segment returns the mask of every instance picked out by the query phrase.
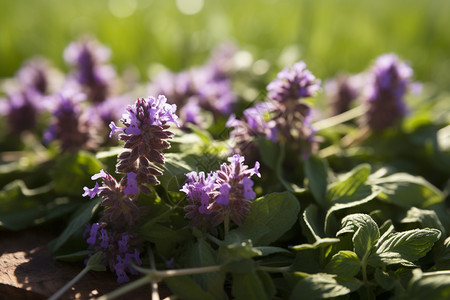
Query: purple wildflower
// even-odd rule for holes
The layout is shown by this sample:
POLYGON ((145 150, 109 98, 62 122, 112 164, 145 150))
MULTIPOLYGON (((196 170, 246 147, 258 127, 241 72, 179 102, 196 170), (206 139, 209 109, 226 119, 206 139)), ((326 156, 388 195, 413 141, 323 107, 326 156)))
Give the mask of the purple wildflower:
POLYGON ((344 74, 340 74, 334 79, 326 82, 325 87, 325 92, 330 103, 331 109, 331 115, 337 115, 349 110, 352 103, 358 96, 360 91, 358 76, 352 76, 344 74))
POLYGON ((224 221, 224 219, 229 217, 238 226, 242 225, 244 218, 249 214, 251 202, 256 196, 252 188, 254 182, 250 179, 253 175, 262 176, 259 172, 259 164, 257 161, 254 167, 250 168, 244 164, 244 157, 236 154, 228 158, 229 165, 225 163, 221 165, 219 170, 206 176, 203 172, 198 173, 192 172, 187 174, 188 179, 181 190, 187 194, 187 199, 188 205, 185 206, 186 218, 190 219, 192 225, 202 229, 213 231, 215 227, 224 221))
POLYGON ((68 46, 64 52, 64 57, 67 63, 75 67, 76 69, 74 76, 76 81, 85 89, 89 100, 95 103, 104 101, 110 93, 112 81, 114 80, 116 75, 114 69, 109 65, 104 64, 110 58, 110 50, 102 45, 96 40, 89 38, 84 38, 79 41, 73 42, 68 46))
POLYGON ((20 69, 17 74, 17 78, 20 84, 24 87, 28 89, 33 89, 41 95, 45 95, 50 93, 56 83, 59 76, 58 72, 52 67, 49 61, 44 58, 40 57, 36 57, 26 61, 20 69))
POLYGON ((267 102, 260 102, 251 107, 244 110, 242 120, 237 120, 234 114, 230 116, 226 124, 226 127, 234 129, 230 132, 230 140, 234 142, 232 152, 245 156, 248 161, 257 161, 259 152, 258 147, 254 139, 260 137, 266 138, 274 142, 278 140, 276 125, 275 121, 271 120, 270 113, 277 107, 271 102, 265 101, 267 102))
POLYGON ((8 125, 10 133, 18 134, 26 131, 30 131, 35 129, 38 117, 41 110, 39 104, 36 90, 32 89, 24 89, 26 90, 13 92, 5 99, 0 99, 0 100, 5 102, 0 113, 7 116, 8 125))
POLYGON ((118 278, 118 282, 122 283, 129 280, 128 274, 136 274, 136 271, 131 267, 131 263, 141 264, 139 257, 139 252, 143 245, 143 241, 137 236, 137 220, 144 212, 125 191, 130 188, 133 174, 129 174, 119 182, 106 171, 102 170, 99 173, 92 176, 92 180, 102 179, 102 186, 97 185, 92 190, 85 187, 85 191, 84 197, 88 195, 92 197, 98 194, 102 199, 101 205, 104 209, 101 214, 100 221, 89 226, 86 232, 88 234, 87 241, 91 249, 95 252, 102 252, 102 259, 101 263, 106 266, 109 266, 110 270, 115 271, 118 278))
POLYGON ((141 252, 137 249, 141 247, 142 242, 134 235, 126 233, 119 234, 121 233, 113 227, 103 222, 101 223, 95 223, 87 226, 87 231, 89 234, 87 241, 93 251, 102 253, 102 258, 100 263, 108 267, 117 274, 117 283, 124 283, 129 281, 129 277, 128 274, 136 275, 137 273, 130 264, 135 263, 140 266, 142 263, 139 256, 141 252))
POLYGON ((193 119, 190 112, 201 109, 212 113, 214 117, 225 114, 228 115, 232 111, 236 98, 235 94, 231 91, 231 81, 224 74, 220 73, 215 65, 208 64, 204 66, 187 70, 179 73, 163 72, 156 76, 149 88, 150 92, 156 94, 164 94, 169 98, 177 105, 181 112, 180 116, 184 122, 192 122, 200 126, 202 120, 199 115, 193 119), (185 112, 184 106, 189 106, 185 112))
POLYGON ((180 190, 187 194, 188 205, 185 206, 186 218, 191 219, 191 223, 198 228, 206 228, 211 225, 210 223, 210 219, 207 215, 211 213, 209 207, 212 202, 212 200, 217 193, 215 190, 215 176, 211 173, 206 176, 204 172, 191 172, 187 174, 187 181, 180 190))
MULTIPOLYGON (((124 114, 121 121, 126 127, 119 135, 119 139, 125 142, 124 146, 127 150, 118 155, 117 172, 126 174, 132 172, 137 175, 132 179, 133 185, 144 192, 150 192, 150 189, 144 184, 157 184, 160 182, 155 178, 163 173, 155 166, 155 163, 164 164, 163 150, 170 148, 170 144, 166 140, 172 138, 173 132, 168 130, 170 126, 168 123, 172 123, 179 126, 175 112, 177 106, 168 104, 165 96, 160 95, 158 98, 151 97, 147 98, 139 98, 134 105, 127 107, 128 113, 124 114)), ((121 130, 113 123, 110 124, 113 133, 121 130)))
POLYGON ((73 94, 68 92, 66 93, 60 93, 55 96, 57 103, 56 108, 53 112, 53 119, 48 129, 44 134, 44 141, 48 143, 54 140, 58 140, 63 151, 76 151, 80 149, 85 149, 92 150, 96 148, 98 143, 94 127, 92 127, 90 121, 83 112, 80 104, 81 94, 73 94))
POLYGON ((271 118, 276 124, 279 141, 288 142, 292 152, 302 153, 303 157, 307 157, 311 153, 317 150, 318 146, 317 140, 314 135, 315 133, 311 126, 311 107, 301 99, 313 96, 320 88, 320 83, 310 71, 306 69, 305 63, 300 61, 291 69, 286 68, 278 74, 277 79, 268 84, 269 97, 274 103, 275 107, 272 111, 271 118))
POLYGON ((121 180, 120 183, 112 176, 107 172, 101 169, 100 173, 93 175, 91 179, 95 180, 101 178, 103 183, 99 187, 97 182, 96 185, 92 190, 86 187, 84 188, 85 192, 82 196, 88 196, 92 198, 95 194, 99 195, 102 199, 101 205, 106 208, 103 212, 101 220, 107 224, 116 223, 120 220, 120 227, 124 232, 125 230, 133 227, 136 221, 142 213, 140 209, 129 195, 124 192, 128 187, 125 182, 127 180, 121 180))
POLYGON ((370 80, 366 93, 367 112, 363 119, 363 123, 368 125, 373 131, 382 131, 397 124, 399 120, 407 114, 408 110, 404 102, 405 93, 412 87, 411 80, 413 73, 412 69, 405 63, 401 61, 395 54, 385 54, 378 58, 372 68, 370 80))
POLYGON ((302 60, 293 66, 292 69, 286 68, 279 72, 276 79, 267 86, 268 94, 270 99, 280 102, 290 101, 313 96, 320 88, 320 80, 316 80, 316 78, 310 71, 306 69, 306 65, 302 60))

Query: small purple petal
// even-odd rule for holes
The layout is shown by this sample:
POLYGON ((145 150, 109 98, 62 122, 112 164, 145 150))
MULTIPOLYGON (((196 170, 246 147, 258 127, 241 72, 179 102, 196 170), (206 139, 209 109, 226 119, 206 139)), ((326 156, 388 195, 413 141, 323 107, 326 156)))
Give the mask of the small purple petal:
POLYGON ((124 190, 124 193, 127 194, 137 195, 139 193, 139 189, 137 187, 137 182, 136 178, 137 174, 133 172, 131 172, 127 174, 127 186, 124 190))
POLYGON ((111 124, 110 122, 109 126, 111 130, 111 134, 110 132, 109 137, 110 138, 117 132, 123 132, 124 130, 124 128, 118 127, 116 125, 113 120, 112 122, 111 120, 111 124))
POLYGON ((224 205, 228 205, 229 203, 229 192, 231 188, 231 187, 228 183, 224 183, 219 189, 220 195, 214 200, 219 204, 224 205))
POLYGON ((81 195, 84 197, 89 196, 90 198, 91 199, 95 197, 100 191, 99 185, 97 182, 95 186, 93 187, 95 188, 90 189, 87 187, 85 187, 83 188, 85 192, 81 195))
POLYGON ((90 178, 93 180, 95 180, 99 178, 105 179, 108 175, 102 168, 99 173, 95 174, 90 178))
POLYGON ((101 226, 101 225, 97 223, 93 223, 90 230, 90 236, 87 240, 87 243, 91 245, 94 245, 96 243, 96 239, 97 233, 101 226))
POLYGON ((244 177, 242 181, 243 186, 244 190, 244 197, 249 200, 252 199, 253 199, 257 196, 256 195, 252 188, 254 184, 252 180, 250 178, 246 177, 244 177))
POLYGON ((121 253, 126 253, 128 250, 128 242, 129 238, 128 234, 124 233, 122 235, 122 239, 118 241, 119 251, 121 253))

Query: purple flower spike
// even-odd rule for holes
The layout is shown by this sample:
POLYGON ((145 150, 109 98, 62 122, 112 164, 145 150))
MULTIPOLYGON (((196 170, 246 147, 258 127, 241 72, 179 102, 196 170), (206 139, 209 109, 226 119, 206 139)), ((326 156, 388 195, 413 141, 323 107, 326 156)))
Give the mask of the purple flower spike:
POLYGON ((110 50, 95 40, 90 38, 84 38, 72 43, 65 49, 64 56, 67 63, 75 67, 75 70, 72 76, 74 81, 84 89, 88 95, 88 100, 97 103, 102 102, 107 98, 116 75, 113 66, 104 64, 110 58, 110 50))
MULTIPOLYGON (((127 127, 119 135, 119 139, 125 141, 124 146, 127 150, 119 155, 117 166, 117 172, 127 174, 132 172, 136 174, 131 180, 134 184, 125 191, 128 193, 136 193, 134 186, 143 192, 150 193, 150 189, 144 185, 149 184, 153 185, 159 183, 156 177, 163 173, 153 164, 164 164, 163 150, 170 148, 170 144, 166 140, 172 138, 173 132, 169 131, 169 122, 179 126, 175 112, 177 106, 168 104, 165 96, 160 95, 156 98, 152 97, 146 98, 139 98, 134 105, 128 106, 127 113, 123 115, 121 122, 127 127)), ((111 128, 114 132, 119 130, 115 125, 111 124, 111 128)))
POLYGON ((306 65, 302 60, 293 66, 292 69, 286 68, 279 72, 276 79, 267 86, 268 94, 269 98, 276 101, 281 102, 291 101, 313 96, 320 88, 320 83, 310 71, 306 69, 306 65))
POLYGON ((72 91, 66 91, 60 93, 55 96, 56 106, 53 112, 53 118, 47 131, 44 135, 47 142, 54 140, 58 141, 62 150, 71 152, 80 150, 81 149, 94 150, 97 146, 98 142, 96 138, 95 128, 91 125, 91 121, 85 113, 84 114, 83 108, 80 104, 83 95, 72 91))
POLYGON ((372 130, 380 132, 397 124, 408 112, 408 110, 404 102, 404 98, 408 90, 412 89, 414 85, 411 82, 413 71, 407 64, 399 60, 397 56, 393 54, 386 54, 379 57, 372 68, 370 82, 366 91, 366 96, 367 112, 363 119, 363 123, 368 125, 372 130))

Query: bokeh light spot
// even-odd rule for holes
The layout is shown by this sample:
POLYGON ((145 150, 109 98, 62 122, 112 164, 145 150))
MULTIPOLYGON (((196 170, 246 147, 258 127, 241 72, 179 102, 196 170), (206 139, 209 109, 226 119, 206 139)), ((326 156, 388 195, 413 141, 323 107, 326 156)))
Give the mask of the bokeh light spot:
POLYGON ((108 6, 111 13, 115 16, 119 18, 124 18, 128 17, 134 13, 137 7, 137 1, 135 0, 109 0, 108 2, 108 6))
POLYGON ((204 0, 176 0, 176 3, 177 7, 181 13, 188 15, 193 15, 199 13, 202 9, 204 4, 204 0))

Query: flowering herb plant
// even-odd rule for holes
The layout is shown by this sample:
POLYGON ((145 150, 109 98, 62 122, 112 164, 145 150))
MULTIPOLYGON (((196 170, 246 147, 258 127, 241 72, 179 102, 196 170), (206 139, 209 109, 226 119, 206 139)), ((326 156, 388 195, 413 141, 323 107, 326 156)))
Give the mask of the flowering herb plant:
POLYGON ((66 61, 73 68, 53 91, 46 88, 55 78, 48 63, 26 64, 13 80, 15 88, 5 88, 5 98, 0 101, 2 121, 9 129, 1 134, 2 151, 0 170, 0 225, 3 230, 18 231, 29 227, 56 222, 65 226, 48 246, 56 260, 77 261, 84 266, 80 274, 52 295, 51 299, 59 298, 88 272, 112 272, 117 280, 116 288, 99 299, 113 299, 144 285, 152 286, 151 299, 174 294, 181 299, 245 299, 388 298, 399 299, 427 297, 441 299, 450 292, 450 236, 449 191, 450 183, 449 112, 440 110, 441 100, 411 93, 419 90, 413 80, 413 68, 394 54, 381 55, 366 71, 356 75, 342 75, 322 81, 316 78, 303 60, 287 67, 258 87, 262 91, 258 99, 246 99, 233 89, 233 51, 217 51, 204 66, 176 74, 163 73, 144 85, 158 94, 133 99, 130 92, 113 89, 121 78, 107 62, 111 51, 94 40, 85 38, 69 45, 65 52, 66 61))

